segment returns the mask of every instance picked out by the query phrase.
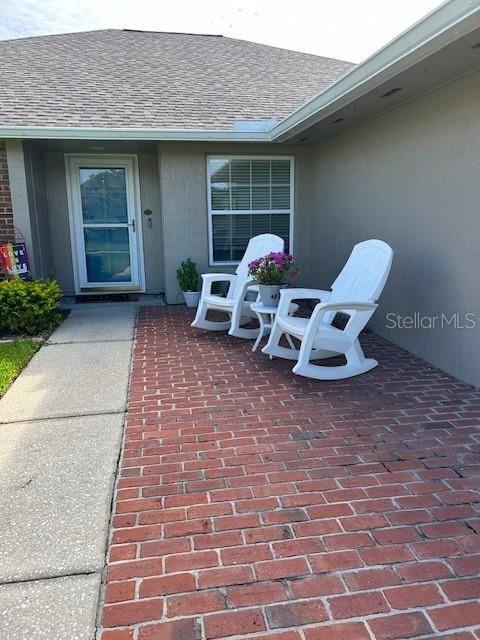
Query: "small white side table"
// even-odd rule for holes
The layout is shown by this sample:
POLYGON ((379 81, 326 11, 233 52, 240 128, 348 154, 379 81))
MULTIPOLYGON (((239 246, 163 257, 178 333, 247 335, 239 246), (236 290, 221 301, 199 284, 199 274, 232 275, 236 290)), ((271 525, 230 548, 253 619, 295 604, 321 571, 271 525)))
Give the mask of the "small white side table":
MULTIPOLYGON (((260 302, 255 302, 250 305, 251 310, 255 312, 258 318, 260 327, 259 334, 252 348, 252 352, 255 352, 261 340, 271 329, 273 325, 276 313, 277 313, 278 307, 272 307, 266 306, 260 302)), ((291 315, 299 309, 299 305, 295 303, 291 303, 289 307, 289 315, 291 315)), ((286 338, 291 348, 296 350, 296 348, 292 341, 290 336, 286 333, 286 338)), ((269 359, 272 359, 271 354, 269 359)))

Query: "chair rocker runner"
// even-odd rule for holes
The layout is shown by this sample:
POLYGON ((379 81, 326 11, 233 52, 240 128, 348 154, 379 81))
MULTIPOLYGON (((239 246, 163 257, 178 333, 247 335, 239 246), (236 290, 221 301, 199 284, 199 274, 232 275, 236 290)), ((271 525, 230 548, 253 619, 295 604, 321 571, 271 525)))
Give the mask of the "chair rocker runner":
POLYGON ((258 336, 259 329, 246 329, 241 326, 257 316, 250 308, 251 301, 245 301, 248 288, 254 281, 248 274, 248 264, 257 258, 262 257, 272 252, 282 252, 284 248, 284 242, 282 238, 271 234, 262 234, 250 239, 243 257, 234 274, 212 273, 202 274, 203 281, 201 295, 197 310, 196 317, 190 326, 215 331, 228 330, 229 335, 252 340, 258 336), (207 320, 206 316, 209 309, 227 313, 231 318, 227 321, 215 321, 207 320), (228 282, 229 286, 226 298, 212 293, 212 285, 216 282, 228 282))
POLYGON ((347 262, 332 286, 331 291, 312 289, 286 289, 281 291, 278 309, 268 342, 261 352, 277 357, 298 360, 297 364, 293 367, 293 372, 299 375, 320 380, 338 380, 365 373, 378 365, 377 360, 365 358, 358 337, 378 306, 376 303, 387 281, 393 258, 393 251, 389 245, 379 240, 369 240, 355 245, 347 262), (291 302, 300 299, 315 299, 320 301, 309 318, 289 316, 288 312, 291 302), (342 353, 347 360, 346 364, 338 366, 326 366, 311 364, 311 360, 326 359, 342 353), (280 340, 284 334, 297 339, 302 344, 298 350, 280 346, 280 340), (331 325, 338 311, 348 316, 348 321, 344 329, 339 329, 331 325))

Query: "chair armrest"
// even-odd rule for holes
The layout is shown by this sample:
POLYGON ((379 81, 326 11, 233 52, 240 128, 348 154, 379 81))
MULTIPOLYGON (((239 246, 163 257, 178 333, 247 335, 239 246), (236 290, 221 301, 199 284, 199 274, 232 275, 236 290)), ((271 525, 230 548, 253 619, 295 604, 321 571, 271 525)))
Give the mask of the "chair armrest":
POLYGON ((351 302, 346 302, 322 303, 317 304, 309 320, 309 327, 310 331, 316 332, 322 323, 327 321, 324 315, 331 314, 331 318, 328 318, 328 323, 332 322, 336 312, 346 312, 349 317, 347 324, 341 331, 344 335, 354 339, 358 336, 360 332, 365 326, 379 305, 373 303, 351 302))
POLYGON ((288 297, 289 300, 296 299, 318 299, 323 301, 327 301, 332 292, 318 289, 296 288, 288 288, 286 289, 280 289, 280 297, 288 297))
POLYGON ((207 273, 201 275, 203 281, 202 290, 202 296, 211 294, 211 290, 213 283, 218 282, 229 282, 229 293, 237 277, 236 274, 214 273, 207 273))
POLYGON ((288 309, 289 311, 291 301, 295 299, 318 299, 327 302, 331 292, 329 291, 317 289, 295 288, 280 289, 280 299, 277 314, 279 316, 284 315, 288 315, 288 309))
POLYGON ((367 311, 374 310, 379 306, 374 303, 350 302, 340 302, 330 303, 320 303, 315 306, 315 311, 318 309, 323 312, 332 311, 338 312, 351 310, 360 311, 367 311))
POLYGON ((216 282, 227 281, 232 282, 237 278, 236 274, 212 273, 201 274, 201 276, 204 282, 216 282))

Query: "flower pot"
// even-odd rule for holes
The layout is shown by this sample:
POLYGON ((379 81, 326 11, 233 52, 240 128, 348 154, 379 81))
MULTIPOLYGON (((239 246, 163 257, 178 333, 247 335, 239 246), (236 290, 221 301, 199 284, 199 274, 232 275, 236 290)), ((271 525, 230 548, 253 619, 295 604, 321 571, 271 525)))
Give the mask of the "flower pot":
POLYGON ((200 291, 196 292, 184 291, 183 294, 186 306, 190 308, 197 308, 200 297, 200 291))
POLYGON ((259 288, 260 300, 262 304, 268 307, 277 307, 279 303, 281 285, 268 285, 258 284, 259 288))

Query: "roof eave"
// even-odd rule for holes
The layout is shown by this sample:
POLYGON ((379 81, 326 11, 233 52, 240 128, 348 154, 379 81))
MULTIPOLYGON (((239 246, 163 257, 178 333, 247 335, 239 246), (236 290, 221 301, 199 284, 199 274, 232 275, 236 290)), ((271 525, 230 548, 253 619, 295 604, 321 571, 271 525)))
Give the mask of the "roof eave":
POLYGON ((323 92, 303 105, 270 130, 272 141, 282 142, 303 131, 313 124, 332 115, 341 108, 433 54, 454 41, 479 27, 480 6, 478 2, 473 3, 469 0, 449 0, 425 17, 345 75, 323 92))
POLYGON ((128 128, 110 127, 65 127, 43 126, 23 126, 0 126, 0 139, 45 139, 112 140, 159 141, 182 141, 255 142, 268 142, 272 140, 268 131, 243 131, 221 130, 183 129, 128 128))
POLYGON ((0 126, 0 138, 119 140, 245 142, 279 142, 286 141, 345 106, 458 39, 480 26, 480 2, 470 0, 449 0, 341 78, 322 93, 313 98, 269 130, 232 130, 120 128, 116 127, 56 127, 0 126))

